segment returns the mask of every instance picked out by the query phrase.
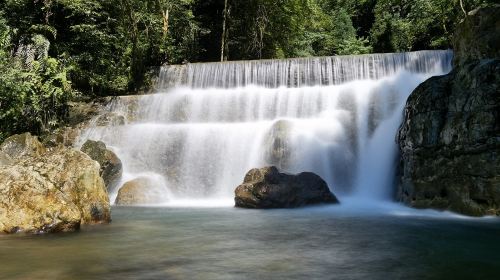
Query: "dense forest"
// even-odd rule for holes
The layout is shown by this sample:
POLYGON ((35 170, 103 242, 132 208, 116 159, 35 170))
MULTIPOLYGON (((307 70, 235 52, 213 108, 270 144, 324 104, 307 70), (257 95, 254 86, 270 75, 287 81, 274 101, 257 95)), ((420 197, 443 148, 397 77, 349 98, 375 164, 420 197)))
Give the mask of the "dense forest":
POLYGON ((375 52, 393 52, 450 48, 450 39, 455 27, 469 10, 495 0, 2 0, 0 4, 0 115, 0 139, 10 134, 24 131, 43 132, 63 122, 67 111, 67 102, 73 98, 131 94, 146 90, 151 86, 150 77, 159 65, 209 61, 359 54, 375 52))

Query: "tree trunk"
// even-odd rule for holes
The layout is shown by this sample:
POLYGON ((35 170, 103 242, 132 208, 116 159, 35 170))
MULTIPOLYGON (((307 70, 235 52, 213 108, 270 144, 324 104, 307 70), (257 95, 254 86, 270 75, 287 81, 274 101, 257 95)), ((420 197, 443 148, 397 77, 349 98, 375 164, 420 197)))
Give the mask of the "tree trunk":
POLYGON ((467 16, 467 13, 464 7, 463 0, 458 1, 460 2, 460 6, 465 16, 467 16))
POLYGON ((166 11, 162 11, 163 23, 163 34, 164 38, 166 38, 168 34, 169 28, 169 9, 164 10, 166 11))
POLYGON ((227 41, 226 43, 227 30, 227 26, 228 10, 228 0, 225 0, 223 16, 223 29, 221 43, 221 62, 225 61, 225 53, 227 41))

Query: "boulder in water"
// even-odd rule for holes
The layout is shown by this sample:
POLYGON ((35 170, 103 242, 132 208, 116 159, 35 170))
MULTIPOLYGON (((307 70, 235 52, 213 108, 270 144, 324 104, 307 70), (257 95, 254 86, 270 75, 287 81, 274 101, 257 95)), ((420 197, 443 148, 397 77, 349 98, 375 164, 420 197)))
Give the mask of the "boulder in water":
POLYGON ((100 164, 100 174, 104 180, 106 186, 109 190, 115 186, 121 178, 123 172, 122 163, 115 153, 108 149, 105 144, 101 141, 97 141, 88 140, 84 144, 80 150, 85 153, 100 164))
POLYGON ((162 182, 148 177, 140 177, 124 184, 119 190, 118 195, 115 201, 115 205, 126 206, 142 205, 153 204, 157 204, 162 203, 166 201, 168 191, 162 182))
POLYGON ((41 157, 25 157, 10 165, 0 166, 0 232, 9 233, 15 233, 19 232, 34 233, 68 232, 78 230, 81 224, 92 224, 110 222, 110 207, 108 195, 102 179, 99 175, 99 165, 82 152, 68 149, 61 149, 48 152, 41 157))
POLYGON ((237 187, 235 191, 235 206, 242 208, 257 208, 261 209, 276 208, 293 208, 315 204, 326 203, 339 203, 334 194, 330 191, 325 181, 319 176, 313 173, 306 172, 295 175, 280 173, 276 166, 262 168, 250 170, 246 175, 243 184, 237 187))

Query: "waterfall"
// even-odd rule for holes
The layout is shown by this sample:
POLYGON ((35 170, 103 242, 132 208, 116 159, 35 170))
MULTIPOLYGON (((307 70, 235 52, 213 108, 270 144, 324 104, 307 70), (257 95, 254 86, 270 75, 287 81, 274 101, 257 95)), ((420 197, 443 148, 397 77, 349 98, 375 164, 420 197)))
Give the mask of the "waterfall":
POLYGON ((271 60, 192 64, 162 67, 155 94, 117 98, 107 109, 109 113, 126 116, 127 124, 119 126, 91 127, 81 136, 81 143, 87 139, 102 140, 116 152, 124 164, 124 182, 140 176, 159 177, 168 190, 165 201, 205 199, 231 199, 236 186, 241 183, 246 172, 251 168, 275 165, 288 173, 311 171, 320 175, 340 198, 350 196, 379 200, 390 199, 396 154, 395 136, 407 98, 414 88, 431 76, 445 74, 451 70, 452 51, 421 51, 408 53, 271 60))

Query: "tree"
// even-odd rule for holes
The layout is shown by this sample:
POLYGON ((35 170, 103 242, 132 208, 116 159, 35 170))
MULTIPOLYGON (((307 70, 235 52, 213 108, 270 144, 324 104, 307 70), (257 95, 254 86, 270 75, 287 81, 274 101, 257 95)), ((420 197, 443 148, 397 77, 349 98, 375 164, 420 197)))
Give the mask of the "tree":
POLYGON ((229 11, 228 0, 225 0, 224 3, 223 23, 223 27, 221 43, 221 61, 227 60, 226 59, 225 54, 227 47, 226 40, 227 42, 227 22, 229 15, 229 11))

